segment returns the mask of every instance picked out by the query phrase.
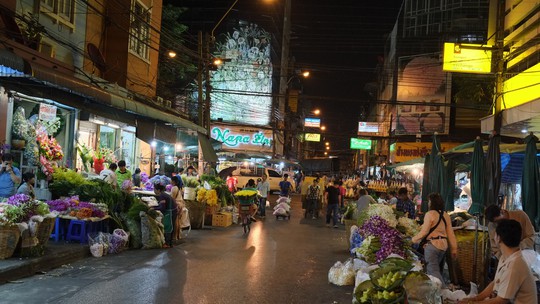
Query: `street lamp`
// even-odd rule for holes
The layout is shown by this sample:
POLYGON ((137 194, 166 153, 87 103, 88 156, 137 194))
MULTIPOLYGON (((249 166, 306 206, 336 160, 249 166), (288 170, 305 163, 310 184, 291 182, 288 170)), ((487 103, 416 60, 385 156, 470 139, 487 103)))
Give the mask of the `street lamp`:
POLYGON ((318 109, 316 109, 312 112, 316 115, 319 115, 321 111, 318 109))
POLYGON ((325 127, 324 125, 319 128, 323 131, 327 130, 326 129, 326 125, 325 127))

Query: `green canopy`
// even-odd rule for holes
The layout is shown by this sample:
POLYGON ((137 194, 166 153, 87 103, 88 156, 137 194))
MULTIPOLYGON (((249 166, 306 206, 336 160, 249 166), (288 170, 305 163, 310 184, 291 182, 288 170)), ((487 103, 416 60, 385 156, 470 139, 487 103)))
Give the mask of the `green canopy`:
POLYGON ((482 213, 485 205, 485 194, 484 171, 485 159, 483 150, 482 145, 482 141, 480 138, 476 138, 474 145, 474 148, 472 157, 471 174, 471 195, 472 203, 468 211, 471 214, 475 214, 482 213))
POLYGON ((422 195, 421 211, 425 213, 426 212, 428 211, 428 200, 427 198, 430 193, 429 174, 430 158, 431 158, 429 153, 428 152, 425 156, 424 168, 422 184, 422 195))
POLYGON ((444 186, 442 190, 441 195, 445 202, 445 211, 454 211, 455 208, 454 203, 455 178, 455 170, 456 164, 454 160, 448 160, 445 170, 446 173, 444 177, 444 186))
POLYGON ((522 199, 523 209, 528 215, 536 230, 540 227, 540 215, 539 211, 540 207, 540 178, 539 167, 537 157, 537 153, 538 153, 536 145, 539 139, 531 133, 525 138, 526 148, 524 158, 524 163, 522 177, 521 197, 522 199))
POLYGON ((433 138, 430 162, 429 169, 429 176, 430 192, 436 192, 440 193, 443 187, 444 175, 445 177, 444 160, 441 151, 440 139, 434 133, 433 138))
POLYGON ((485 177, 486 187, 485 185, 486 196, 485 205, 488 206, 492 204, 498 204, 498 199, 501 180, 501 170, 500 135, 494 134, 490 136, 486 158, 485 173, 485 177))

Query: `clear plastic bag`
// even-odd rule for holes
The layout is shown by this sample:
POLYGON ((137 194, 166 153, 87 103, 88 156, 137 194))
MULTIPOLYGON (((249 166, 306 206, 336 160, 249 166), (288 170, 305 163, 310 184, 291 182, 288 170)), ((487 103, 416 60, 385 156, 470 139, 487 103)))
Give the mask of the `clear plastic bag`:
POLYGON ((329 271, 328 278, 330 283, 340 286, 344 286, 348 285, 353 286, 355 283, 355 272, 353 268, 353 264, 352 259, 348 259, 345 263, 337 262, 333 265, 329 271))
POLYGON ((88 237, 88 242, 90 247, 90 251, 93 256, 96 257, 101 257, 107 254, 108 253, 109 245, 110 234, 100 232, 96 234, 89 234, 88 237))
POLYGON ((110 244, 109 248, 108 253, 112 253, 114 254, 122 252, 127 246, 129 239, 129 233, 126 232, 122 229, 115 229, 112 234, 110 238, 110 244))

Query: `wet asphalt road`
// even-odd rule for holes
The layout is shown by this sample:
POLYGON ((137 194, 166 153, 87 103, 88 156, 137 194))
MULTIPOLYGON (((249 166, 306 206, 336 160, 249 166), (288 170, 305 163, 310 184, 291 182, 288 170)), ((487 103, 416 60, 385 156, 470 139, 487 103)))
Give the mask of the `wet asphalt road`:
MULTIPOLYGON (((185 242, 171 249, 155 250, 130 250, 117 255, 111 255, 101 258, 90 258, 38 275, 15 282, 0 285, 0 303, 206 303, 350 303, 352 299, 352 286, 338 287, 328 283, 328 270, 338 260, 343 261, 348 258, 344 226, 337 229, 325 227, 324 220, 304 219, 298 196, 294 196, 291 220, 276 220, 267 208, 267 218, 253 224, 249 236, 243 236, 242 226, 236 225, 225 228, 214 228, 191 231, 185 242)), ((277 199, 272 195, 271 200, 277 199)))

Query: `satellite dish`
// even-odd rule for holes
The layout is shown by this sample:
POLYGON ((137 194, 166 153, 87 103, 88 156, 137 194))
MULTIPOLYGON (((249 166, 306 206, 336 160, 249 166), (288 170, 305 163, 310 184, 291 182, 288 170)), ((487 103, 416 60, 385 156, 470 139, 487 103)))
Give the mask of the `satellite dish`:
POLYGON ((92 43, 88 43, 87 45, 87 49, 89 56, 91 60, 98 69, 100 72, 104 73, 106 69, 106 63, 104 58, 101 52, 97 46, 92 43))

